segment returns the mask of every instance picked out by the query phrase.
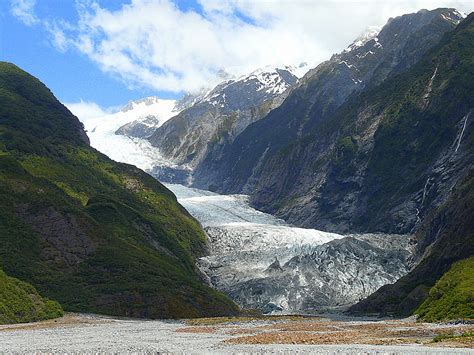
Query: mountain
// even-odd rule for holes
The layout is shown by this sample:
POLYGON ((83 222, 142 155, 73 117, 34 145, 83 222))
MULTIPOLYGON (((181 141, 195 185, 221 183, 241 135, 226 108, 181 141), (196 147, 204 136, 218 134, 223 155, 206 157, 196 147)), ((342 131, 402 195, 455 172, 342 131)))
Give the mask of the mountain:
POLYGON ((246 193, 250 195, 251 203, 260 210, 274 214, 296 225, 341 233, 380 232, 394 234, 414 234, 417 241, 412 271, 392 285, 385 286, 350 309, 354 312, 405 315, 413 313, 426 298, 429 290, 455 262, 474 255, 472 211, 473 143, 472 131, 474 67, 473 13, 462 21, 462 16, 454 9, 438 9, 430 11, 425 10, 391 19, 379 32, 373 31, 359 39, 347 49, 309 72, 288 94, 284 102, 263 118, 249 125, 223 151, 215 161, 208 154, 195 169, 192 180, 195 186, 227 193, 246 193))
POLYGON ((63 315, 63 311, 61 307, 57 302, 41 297, 35 288, 29 284, 8 276, 0 268, 0 324, 17 323, 31 322, 59 317, 63 315))
MULTIPOLYGON (((208 158, 194 174, 194 185, 227 193, 246 193, 251 195, 252 204, 258 208, 277 215, 292 223, 302 226, 337 232, 351 232, 380 231, 394 233, 406 233, 412 230, 414 222, 397 225, 403 217, 375 220, 368 218, 365 198, 371 194, 357 195, 352 191, 359 189, 366 171, 364 167, 372 153, 374 133, 380 124, 383 111, 367 106, 365 112, 358 112, 358 121, 352 127, 357 132, 341 131, 336 123, 348 99, 356 100, 359 93, 376 87, 386 80, 402 73, 419 61, 429 49, 438 43, 443 34, 453 29, 462 17, 457 11, 450 9, 439 9, 431 11, 425 10, 391 19, 376 35, 375 31, 309 72, 278 108, 274 109, 264 118, 248 126, 225 151, 222 158, 215 162, 208 158), (360 153, 353 155, 362 161, 349 167, 343 159, 349 159, 355 148, 360 153), (339 168, 341 175, 336 181, 332 174, 339 168)), ((390 212, 381 209, 380 214, 390 212)))
POLYGON ((171 192, 153 178, 134 166, 114 162, 91 147, 82 125, 53 95, 41 82, 12 64, 0 62, 0 246, 0 266, 9 275, 30 283, 44 296, 59 301, 66 311, 89 312, 136 317, 159 318, 177 318, 233 314, 238 308, 226 297, 207 286, 195 265, 195 259, 206 252, 206 237, 198 222, 187 213, 171 192))
MULTIPOLYGON (((191 101, 187 98, 191 105, 187 108, 158 128, 148 139, 153 146, 157 147, 164 157, 185 168, 193 169, 197 166, 207 157, 218 159, 225 147, 232 143, 235 137, 250 124, 260 119, 272 109, 278 106, 286 95, 286 90, 297 82, 297 77, 293 75, 290 68, 281 69, 277 68, 267 68, 255 71, 248 75, 235 79, 226 80, 204 95, 196 97, 191 101)), ((154 171, 158 178, 165 178, 156 171, 154 171)))

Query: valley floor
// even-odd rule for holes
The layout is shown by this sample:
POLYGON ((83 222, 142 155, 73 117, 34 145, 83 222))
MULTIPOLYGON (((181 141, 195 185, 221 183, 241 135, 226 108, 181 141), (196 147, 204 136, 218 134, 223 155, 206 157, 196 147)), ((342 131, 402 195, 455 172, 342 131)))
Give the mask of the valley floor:
POLYGON ((473 336, 447 339, 434 343, 433 338, 440 335, 474 332, 474 325, 416 323, 409 319, 380 321, 338 320, 328 318, 287 316, 256 318, 217 318, 177 321, 128 320, 94 315, 68 314, 60 319, 36 323, 0 326, 0 349, 2 353, 112 352, 121 353, 125 352, 246 353, 276 353, 285 352, 312 353, 419 354, 433 353, 440 354, 467 354, 473 352, 474 340, 473 336))

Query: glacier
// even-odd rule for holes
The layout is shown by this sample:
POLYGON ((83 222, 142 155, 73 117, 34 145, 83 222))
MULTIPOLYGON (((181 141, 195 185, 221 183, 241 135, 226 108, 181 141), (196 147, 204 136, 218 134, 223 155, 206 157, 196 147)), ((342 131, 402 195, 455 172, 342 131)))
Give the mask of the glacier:
POLYGON ((266 313, 319 313, 327 311, 343 310, 388 283, 392 283, 409 272, 411 251, 410 237, 405 235, 366 234, 360 235, 342 235, 315 230, 294 227, 273 216, 256 210, 249 206, 247 195, 222 195, 177 184, 165 184, 177 197, 179 202, 202 224, 209 237, 209 254, 199 259, 198 266, 212 286, 228 295, 242 307, 259 309, 266 313))
POLYGON ((146 98, 130 102, 117 112, 100 117, 88 118, 78 117, 83 124, 90 141, 91 146, 116 161, 134 165, 146 171, 150 171, 154 167, 158 165, 175 166, 170 161, 163 158, 158 149, 152 146, 147 140, 143 139, 119 135, 115 133, 118 129, 126 124, 139 120, 143 120, 152 115, 159 121, 159 126, 178 113, 175 100, 165 100, 152 97, 146 98))

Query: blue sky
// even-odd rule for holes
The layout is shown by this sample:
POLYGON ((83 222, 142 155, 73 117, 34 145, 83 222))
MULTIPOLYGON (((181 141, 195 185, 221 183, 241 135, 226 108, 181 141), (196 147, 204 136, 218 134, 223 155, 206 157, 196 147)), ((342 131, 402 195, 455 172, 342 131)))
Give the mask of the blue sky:
POLYGON ((120 106, 130 100, 152 95, 164 98, 178 98, 183 92, 197 90, 204 86, 212 86, 219 80, 216 73, 222 69, 239 76, 264 65, 297 65, 304 61, 315 65, 346 46, 369 26, 382 26, 388 18, 424 8, 455 7, 466 13, 474 10, 474 1, 426 0, 402 1, 354 1, 328 0, 324 1, 292 0, 259 1, 209 0, 183 1, 155 0, 0 0, 0 60, 12 62, 37 77, 49 87, 60 101, 67 103, 87 102, 97 104, 103 108, 120 106))
MULTIPOLYGON (((21 68, 37 77, 48 86, 61 102, 76 102, 80 100, 99 103, 102 107, 107 107, 120 105, 130 100, 152 95, 158 95, 163 98, 178 97, 179 93, 162 92, 145 87, 136 87, 131 89, 112 75, 105 73, 85 55, 73 50, 61 52, 49 41, 47 30, 40 26, 28 26, 11 14, 9 1, 0 0, 0 60, 12 62, 21 68)), ((35 10, 39 18, 59 18, 74 22, 78 19, 75 2, 67 0, 45 0, 37 2, 35 10)), ((110 9, 117 9, 121 7, 120 1, 111 0, 100 3, 110 9)), ((186 8, 199 8, 195 2, 183 2, 180 4, 186 8)))

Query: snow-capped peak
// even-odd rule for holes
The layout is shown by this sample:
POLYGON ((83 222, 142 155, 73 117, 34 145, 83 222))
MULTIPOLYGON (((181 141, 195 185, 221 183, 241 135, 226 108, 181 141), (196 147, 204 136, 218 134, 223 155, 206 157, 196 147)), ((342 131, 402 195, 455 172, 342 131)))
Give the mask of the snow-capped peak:
POLYGON ((463 19, 468 16, 466 14, 455 9, 448 9, 448 11, 440 14, 440 15, 443 19, 456 25, 463 20, 463 19))
POLYGON ((285 66, 285 69, 292 73, 294 75, 299 79, 303 77, 311 68, 309 64, 307 62, 303 62, 296 66, 285 66))
POLYGON ((124 112, 125 112, 133 110, 139 107, 144 107, 153 105, 158 103, 164 100, 158 99, 160 98, 153 96, 149 96, 151 97, 147 97, 135 100, 130 101, 119 111, 124 112))
POLYGON ((369 26, 351 45, 346 48, 343 52, 349 52, 355 49, 363 46, 368 42, 373 39, 377 40, 377 37, 381 30, 381 27, 377 26, 369 26))
POLYGON ((161 99, 155 96, 152 96, 128 102, 118 113, 122 119, 127 120, 130 122, 137 120, 145 120, 153 117, 162 124, 163 123, 177 113, 175 109, 176 101, 172 100, 161 99))
POLYGON ((248 75, 241 77, 238 81, 246 82, 252 80, 256 80, 261 84, 257 91, 265 90, 266 93, 271 94, 280 94, 284 92, 290 85, 285 75, 285 71, 291 73, 287 68, 266 67, 264 68, 260 68, 254 71, 248 75))
POLYGON ((211 90, 212 89, 206 88, 201 88, 200 90, 194 93, 188 92, 183 95, 180 99, 176 101, 175 107, 173 108, 173 112, 178 113, 192 106, 201 101, 208 95, 211 90))
POLYGON ((286 67, 280 68, 272 66, 264 66, 266 67, 259 68, 253 71, 249 74, 240 76, 239 78, 228 80, 222 83, 209 93, 205 99, 206 100, 211 100, 231 86, 240 85, 244 86, 251 84, 255 91, 256 92, 261 92, 271 96, 281 94, 296 81, 295 75, 291 72, 293 71, 291 67, 286 67))
POLYGON ((462 19, 466 18, 467 16, 467 14, 461 11, 458 11, 456 8, 453 12, 454 14, 458 16, 462 19))

